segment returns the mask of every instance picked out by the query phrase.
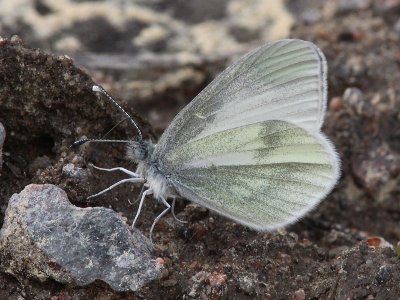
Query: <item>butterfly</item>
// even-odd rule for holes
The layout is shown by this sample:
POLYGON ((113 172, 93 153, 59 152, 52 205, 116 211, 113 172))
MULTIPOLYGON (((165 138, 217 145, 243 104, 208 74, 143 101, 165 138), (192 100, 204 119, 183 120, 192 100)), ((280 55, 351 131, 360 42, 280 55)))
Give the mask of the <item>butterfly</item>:
MULTIPOLYGON (((332 190, 339 177, 340 162, 334 146, 321 131, 327 104, 327 64, 323 53, 313 43, 295 39, 285 39, 266 44, 250 52, 226 69, 181 111, 176 116, 156 144, 144 139, 136 123, 100 86, 94 86, 93 91, 104 94, 127 116, 138 131, 138 136, 135 140, 121 141, 127 143, 127 157, 138 164, 135 172, 120 167, 109 169, 97 168, 101 170, 125 172, 129 177, 93 196, 99 195, 122 183, 131 182, 144 184, 145 190, 141 195, 139 207, 133 225, 137 220, 145 198, 151 194, 167 207, 155 220, 150 231, 151 233, 156 223, 171 207, 167 200, 178 195, 244 225, 259 231, 270 231, 294 222, 311 210, 332 190)), ((83 140, 76 142, 101 141, 107 140, 83 140)))

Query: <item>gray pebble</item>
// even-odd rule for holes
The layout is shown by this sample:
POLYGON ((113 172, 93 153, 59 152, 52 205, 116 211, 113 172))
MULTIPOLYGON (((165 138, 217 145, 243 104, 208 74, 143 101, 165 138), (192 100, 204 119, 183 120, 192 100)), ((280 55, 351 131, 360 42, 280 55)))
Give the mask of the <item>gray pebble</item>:
POLYGON ((305 22, 309 24, 312 24, 319 21, 321 19, 322 15, 322 13, 320 9, 316 8, 309 8, 307 9, 301 13, 301 19, 305 22))
POLYGON ((73 163, 69 163, 65 165, 64 164, 62 171, 63 175, 67 176, 68 177, 83 180, 88 179, 91 173, 90 174, 90 170, 81 168, 77 166, 76 167, 73 163))
POLYGON ((257 284, 256 286, 256 281, 250 277, 246 275, 242 275, 244 276, 239 276, 238 280, 237 280, 239 288, 244 292, 249 295, 252 296, 256 295, 256 290, 257 284))
POLYGON ((373 112, 373 108, 370 103, 371 102, 365 101, 365 96, 363 92, 359 89, 355 87, 348 87, 344 92, 343 96, 342 96, 345 107, 348 112, 353 115, 359 115, 357 116, 367 115, 371 115, 373 112))
POLYGON ((391 272, 389 267, 385 266, 381 266, 376 276, 375 277, 376 282, 380 285, 384 284, 385 283, 390 280, 391 276, 391 272))
POLYGON ((399 35, 400 35, 400 19, 398 19, 395 23, 393 28, 395 32, 399 35))
POLYGON ((350 12, 354 11, 367 9, 370 6, 371 2, 370 0, 340 0, 339 3, 338 11, 341 12, 350 12))
POLYGON ((150 281, 161 277, 161 266, 150 256, 150 241, 137 230, 131 233, 123 218, 110 209, 100 207, 88 208, 79 208, 72 205, 68 200, 66 193, 61 189, 53 185, 38 185, 30 184, 19 194, 14 194, 9 202, 3 227, 0 232, 0 266, 2 270, 17 277, 29 277, 38 279, 42 281, 52 278, 59 282, 82 286, 89 284, 97 279, 107 282, 115 291, 135 291, 150 281))

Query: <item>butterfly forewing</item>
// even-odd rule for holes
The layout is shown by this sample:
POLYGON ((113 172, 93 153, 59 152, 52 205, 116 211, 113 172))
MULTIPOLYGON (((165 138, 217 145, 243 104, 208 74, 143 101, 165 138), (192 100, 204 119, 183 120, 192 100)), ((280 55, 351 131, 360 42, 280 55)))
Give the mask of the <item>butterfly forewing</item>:
POLYGON ((326 103, 326 61, 321 51, 312 43, 299 40, 281 40, 258 48, 244 56, 224 71, 209 85, 188 105, 179 113, 161 137, 155 155, 156 159, 162 163, 164 155, 190 140, 212 134, 227 129, 269 120, 286 120, 310 130, 318 132, 322 124, 326 103))

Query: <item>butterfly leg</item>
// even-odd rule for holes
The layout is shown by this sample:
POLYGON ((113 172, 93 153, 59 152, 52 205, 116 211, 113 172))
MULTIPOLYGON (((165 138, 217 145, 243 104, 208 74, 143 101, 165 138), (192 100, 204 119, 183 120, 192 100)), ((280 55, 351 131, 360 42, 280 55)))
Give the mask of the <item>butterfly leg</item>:
POLYGON ((171 209, 171 205, 166 201, 164 197, 161 196, 159 200, 164 204, 167 208, 158 215, 153 222, 153 223, 150 230, 150 241, 152 241, 152 233, 154 228, 156 224, 161 218, 164 214, 165 214, 171 209))
POLYGON ((132 223, 132 226, 133 228, 139 216, 142 209, 143 204, 146 196, 149 195, 150 195, 154 192, 153 191, 152 189, 146 189, 142 194, 142 195, 137 212, 135 217, 132 223))
POLYGON ((172 197, 173 199, 172 205, 171 207, 171 211, 174 218, 177 222, 184 223, 184 224, 189 222, 181 220, 178 218, 177 217, 175 213, 175 209, 176 197, 172 197))
POLYGON ((93 167, 93 168, 98 170, 110 172, 115 171, 119 171, 123 172, 128 175, 136 178, 141 177, 136 173, 121 167, 117 167, 108 169, 109 168, 104 168, 98 167, 92 164, 89 165, 93 167))
POLYGON ((119 185, 125 183, 129 182, 136 183, 144 183, 145 181, 145 179, 143 178, 127 178, 129 179, 124 179, 114 184, 100 192, 95 194, 88 197, 86 198, 89 199, 90 199, 101 195, 109 191, 119 185))
POLYGON ((134 205, 136 203, 140 200, 145 189, 148 188, 148 185, 145 183, 142 187, 140 192, 139 195, 135 201, 133 201, 133 202, 128 199, 128 201, 130 205, 134 205))

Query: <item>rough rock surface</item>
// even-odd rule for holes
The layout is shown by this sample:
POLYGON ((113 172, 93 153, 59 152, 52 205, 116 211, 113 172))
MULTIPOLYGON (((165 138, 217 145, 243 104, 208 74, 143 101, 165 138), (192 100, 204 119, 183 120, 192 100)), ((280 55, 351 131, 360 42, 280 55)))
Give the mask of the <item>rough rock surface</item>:
POLYGON ((20 194, 16 194, 10 199, 2 229, 0 233, 0 265, 2 270, 19 278, 33 278, 42 281, 52 278, 59 282, 75 285, 87 285, 96 280, 104 281, 116 291, 135 291, 150 281, 160 277, 160 265, 150 256, 150 241, 137 230, 130 232, 128 227, 120 216, 112 210, 105 208, 77 208, 70 203, 64 191, 54 185, 28 185, 20 194))

